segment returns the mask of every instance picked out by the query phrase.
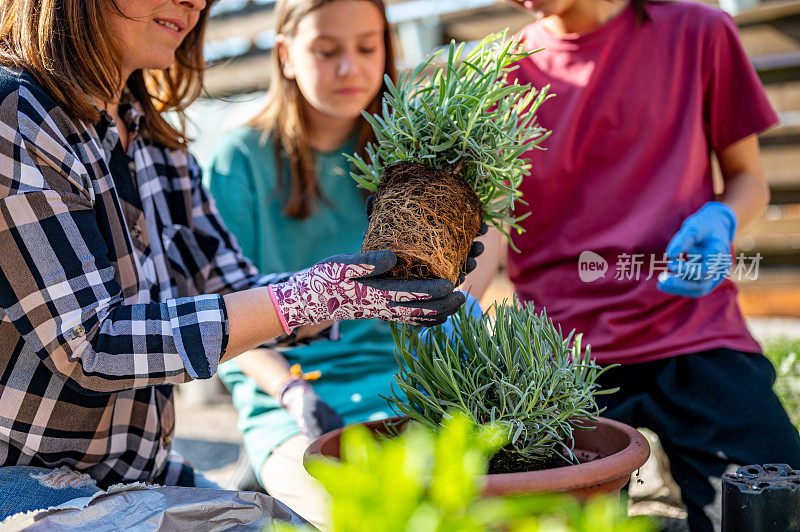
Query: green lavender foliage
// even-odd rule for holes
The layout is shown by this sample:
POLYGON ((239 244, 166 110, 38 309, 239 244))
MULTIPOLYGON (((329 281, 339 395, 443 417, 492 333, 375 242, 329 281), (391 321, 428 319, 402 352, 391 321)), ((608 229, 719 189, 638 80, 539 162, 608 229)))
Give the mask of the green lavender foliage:
MULTIPOLYGON (((647 532, 655 529, 646 517, 627 518, 624 504, 613 497, 596 498, 584 504, 565 494, 545 494, 484 498, 480 496, 481 484, 491 455, 504 444, 504 436, 492 427, 476 427, 464 416, 455 413, 437 432, 412 424, 398 437, 377 441, 363 426, 355 425, 344 430, 341 442, 342 461, 318 460, 308 464, 310 473, 319 480, 331 497, 331 512, 328 529, 337 532, 534 532, 542 531, 577 532, 647 532)), ((274 523, 271 529, 283 532, 311 531, 311 527, 299 527, 274 523)))
POLYGON ((516 62, 532 53, 523 51, 518 40, 507 39, 507 32, 487 36, 469 55, 464 52, 465 44, 450 43, 446 65, 438 66, 433 63, 434 56, 417 66, 413 72, 400 75, 396 85, 387 77, 388 93, 384 95, 381 114, 363 114, 374 130, 378 144, 369 144, 366 149, 366 160, 358 155, 348 156, 356 171, 350 174, 362 187, 375 192, 385 167, 400 161, 411 161, 438 168, 456 167, 476 193, 484 209, 486 222, 494 225, 504 232, 503 223, 520 230, 517 224, 523 217, 512 217, 513 207, 520 199, 519 185, 530 168, 529 161, 519 156, 538 145, 551 133, 536 124, 535 112, 548 97, 549 85, 538 91, 529 85, 507 84, 508 74, 517 68, 516 62), (424 74, 430 66, 433 73, 424 74))
POLYGON ((577 418, 596 418, 600 412, 594 396, 611 393, 617 390, 600 390, 596 378, 605 371, 591 357, 589 346, 582 352, 580 335, 573 332, 564 337, 545 312, 536 313, 531 305, 524 306, 515 298, 512 306, 494 304, 495 320, 487 310, 480 318, 472 317, 463 306, 453 318, 453 332, 448 335, 442 325, 423 331, 413 327, 392 325, 399 368, 395 376, 396 386, 388 400, 396 410, 435 430, 452 411, 461 412, 478 424, 498 424, 507 432, 509 443, 505 449, 516 459, 528 461, 544 460, 557 454, 575 463, 573 430, 581 427, 577 418))

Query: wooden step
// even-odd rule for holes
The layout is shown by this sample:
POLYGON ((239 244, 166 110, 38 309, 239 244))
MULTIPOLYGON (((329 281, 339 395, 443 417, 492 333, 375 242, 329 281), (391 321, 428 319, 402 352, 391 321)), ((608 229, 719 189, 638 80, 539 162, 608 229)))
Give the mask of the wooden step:
POLYGON ((766 94, 773 108, 779 113, 790 113, 800 111, 800 77, 798 79, 775 83, 765 85, 766 94))
POLYGON ((795 17, 800 16, 800 4, 795 0, 766 0, 749 10, 735 15, 734 19, 740 28, 746 28, 762 24, 780 24, 786 21, 793 21, 795 17))
POLYGON ((794 50, 788 52, 752 57, 751 60, 761 80, 765 84, 769 84, 791 82, 800 79, 800 50, 794 50))
POLYGON ((739 290, 738 300, 743 313, 749 316, 783 316, 796 317, 800 316, 800 272, 796 269, 764 269, 760 271, 757 281, 745 281, 737 283, 739 290))
POLYGON ((777 260, 783 258, 787 258, 796 264, 800 264, 800 204, 780 206, 771 205, 762 217, 740 231, 735 242, 735 250, 750 255, 758 252, 767 257, 772 256, 777 260))
POLYGON ((779 145, 766 145, 762 147, 761 152, 762 161, 770 188, 772 194, 771 203, 778 204, 800 203, 800 147, 796 144, 791 144, 779 145))

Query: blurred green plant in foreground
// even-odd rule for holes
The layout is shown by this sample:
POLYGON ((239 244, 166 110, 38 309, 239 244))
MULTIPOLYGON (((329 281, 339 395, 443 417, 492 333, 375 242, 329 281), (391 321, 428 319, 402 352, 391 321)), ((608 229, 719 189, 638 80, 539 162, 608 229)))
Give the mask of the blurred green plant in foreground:
POLYGON ((775 391, 785 408, 793 424, 800 430, 800 338, 778 337, 764 342, 764 355, 772 362, 776 372, 776 380, 774 386, 775 391))
MULTIPOLYGON (((491 456, 506 443, 505 431, 490 426, 478 427, 463 415, 458 414, 447 418, 438 434, 414 422, 399 436, 378 441, 362 426, 356 425, 346 429, 342 437, 342 462, 319 460, 310 465, 310 473, 319 480, 332 497, 330 529, 339 532, 433 532, 492 531, 529 532, 540 531, 633 532, 653 530, 651 522, 644 517, 628 518, 618 498, 601 498, 582 504, 571 496, 551 494, 490 498, 481 498, 481 483, 491 456)), ((276 525, 274 529, 282 531, 312 529, 276 525)))

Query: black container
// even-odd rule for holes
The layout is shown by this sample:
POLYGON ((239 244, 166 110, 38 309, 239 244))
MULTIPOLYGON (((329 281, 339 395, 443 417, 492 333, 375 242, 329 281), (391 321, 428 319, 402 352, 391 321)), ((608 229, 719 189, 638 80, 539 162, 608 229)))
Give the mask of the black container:
POLYGON ((722 478, 722 532, 736 532, 740 531, 757 532, 800 531, 800 471, 791 469, 787 464, 768 464, 739 467, 736 474, 725 474, 722 478))

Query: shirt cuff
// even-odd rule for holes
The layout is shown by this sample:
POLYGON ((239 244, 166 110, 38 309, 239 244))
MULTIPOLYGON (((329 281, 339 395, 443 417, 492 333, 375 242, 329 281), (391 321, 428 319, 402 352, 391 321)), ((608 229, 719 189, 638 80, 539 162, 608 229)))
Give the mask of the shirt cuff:
POLYGON ((223 352, 227 348, 229 329, 226 311, 222 295, 204 295, 200 296, 171 299, 166 303, 176 349, 185 365, 187 373, 194 379, 208 379, 215 373, 223 352))

